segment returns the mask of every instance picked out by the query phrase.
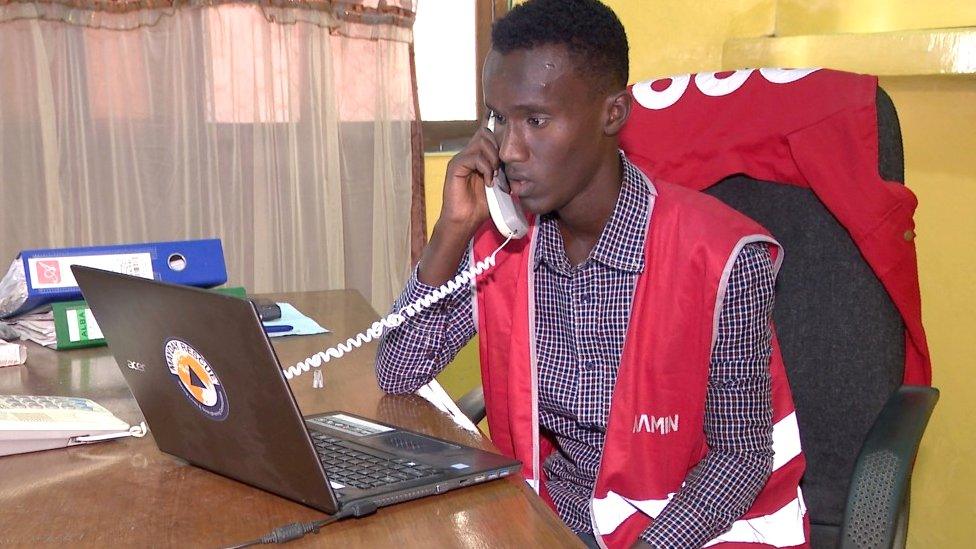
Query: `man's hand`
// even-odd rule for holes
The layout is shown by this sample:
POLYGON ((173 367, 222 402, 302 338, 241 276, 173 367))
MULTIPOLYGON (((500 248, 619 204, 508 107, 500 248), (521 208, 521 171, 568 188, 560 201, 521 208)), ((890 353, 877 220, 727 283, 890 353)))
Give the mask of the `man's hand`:
POLYGON ((631 549, 653 549, 653 547, 645 541, 639 539, 635 541, 635 542, 631 547, 631 549))
POLYGON ((495 170, 499 168, 498 146, 492 133, 482 124, 464 148, 449 161, 444 184, 442 210, 420 262, 418 278, 423 283, 438 287, 453 277, 468 244, 476 230, 490 217, 484 189, 485 184, 491 184, 495 170))
POLYGON ((466 146, 448 163, 443 192, 443 206, 438 224, 444 223, 456 228, 468 228, 472 234, 489 216, 487 203, 483 186, 492 184, 493 175, 499 167, 498 147, 493 134, 481 125, 466 146))

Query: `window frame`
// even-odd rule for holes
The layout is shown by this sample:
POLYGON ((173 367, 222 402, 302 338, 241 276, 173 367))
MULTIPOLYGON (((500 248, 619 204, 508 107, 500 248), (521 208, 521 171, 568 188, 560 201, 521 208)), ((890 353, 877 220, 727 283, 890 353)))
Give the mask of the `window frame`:
POLYGON ((475 91, 476 113, 477 119, 471 120, 428 121, 421 120, 425 153, 434 152, 446 152, 460 150, 476 130, 480 122, 485 116, 482 84, 480 72, 491 46, 491 28, 494 21, 507 13, 509 9, 510 0, 475 0, 476 36, 475 60, 477 73, 475 91))

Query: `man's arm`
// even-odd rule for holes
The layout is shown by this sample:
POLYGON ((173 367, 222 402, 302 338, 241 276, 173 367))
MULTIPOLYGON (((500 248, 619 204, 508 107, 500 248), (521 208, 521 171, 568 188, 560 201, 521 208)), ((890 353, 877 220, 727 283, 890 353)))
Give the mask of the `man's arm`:
MULTIPOLYGON (((380 342, 376 362, 376 372, 379 385, 386 393, 411 393, 430 381, 451 361, 460 349, 475 333, 472 296, 473 287, 462 287, 429 308, 406 320, 401 326, 385 333, 380 342)), ((437 289, 420 281, 415 270, 402 293, 394 303, 393 312, 398 310, 437 289)), ((468 261, 464 259, 457 271, 467 270, 468 261)))
POLYGON ((769 250, 764 244, 750 244, 743 248, 733 266, 719 320, 718 334, 711 358, 704 425, 709 450, 705 457, 688 475, 683 486, 650 527, 639 538, 653 547, 682 548, 698 548, 725 531, 746 512, 767 481, 773 464, 771 380, 769 365, 771 353, 771 315, 773 304, 774 278, 769 250))
MULTIPOLYGON (((415 300, 426 295, 467 268, 469 254, 465 253, 476 231, 489 217, 484 185, 492 185, 492 176, 499 167, 498 147, 493 134, 482 124, 468 143, 448 164, 444 185, 442 209, 420 262, 403 293, 394 304, 393 310, 398 311, 415 300)), ((398 328, 384 335, 377 356, 376 371, 379 384, 385 392, 409 394, 434 378, 475 333, 470 289, 460 289, 431 308, 411 318, 398 328)))

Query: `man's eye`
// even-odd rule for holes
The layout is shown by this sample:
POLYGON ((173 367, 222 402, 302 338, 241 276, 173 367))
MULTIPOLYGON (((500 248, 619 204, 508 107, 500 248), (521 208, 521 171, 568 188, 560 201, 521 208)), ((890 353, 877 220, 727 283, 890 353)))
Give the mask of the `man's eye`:
POLYGON ((528 124, 535 127, 542 127, 546 124, 547 120, 543 118, 535 117, 531 117, 527 119, 528 124))

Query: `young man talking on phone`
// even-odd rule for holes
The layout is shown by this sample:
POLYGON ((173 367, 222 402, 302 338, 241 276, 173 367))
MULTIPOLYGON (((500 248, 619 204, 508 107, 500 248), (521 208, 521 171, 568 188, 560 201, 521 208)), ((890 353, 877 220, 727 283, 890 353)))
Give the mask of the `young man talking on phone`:
POLYGON ((505 243, 489 217, 484 188, 502 168, 513 193, 531 221, 528 236, 510 241, 497 254, 495 267, 478 277, 471 289, 460 290, 383 336, 376 371, 384 391, 409 394, 430 381, 477 331, 489 424, 493 442, 504 452, 523 461, 525 477, 588 546, 717 547, 799 547, 807 544, 805 507, 798 486, 804 465, 789 390, 770 324, 778 244, 760 226, 708 196, 661 182, 652 182, 619 151, 618 135, 630 112, 627 38, 614 12, 596 0, 528 0, 494 25, 492 49, 483 69, 484 101, 496 127, 489 132, 486 122, 448 165, 442 212, 415 273, 394 306, 395 311, 434 290, 505 243))

